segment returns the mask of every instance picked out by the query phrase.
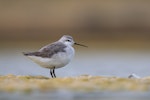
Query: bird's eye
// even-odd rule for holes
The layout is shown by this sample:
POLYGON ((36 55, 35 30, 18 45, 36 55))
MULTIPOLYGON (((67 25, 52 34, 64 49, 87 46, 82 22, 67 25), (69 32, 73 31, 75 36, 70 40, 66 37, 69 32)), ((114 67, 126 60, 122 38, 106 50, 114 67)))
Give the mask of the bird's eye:
POLYGON ((66 41, 70 42, 72 41, 68 40, 66 41))

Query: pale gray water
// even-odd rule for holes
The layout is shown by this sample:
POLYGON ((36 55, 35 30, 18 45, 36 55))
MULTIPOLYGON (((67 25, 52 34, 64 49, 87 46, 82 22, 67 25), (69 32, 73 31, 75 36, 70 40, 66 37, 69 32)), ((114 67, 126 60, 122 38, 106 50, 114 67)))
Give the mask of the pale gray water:
POLYGON ((149 100, 150 96, 150 93, 148 92, 109 92, 105 91, 101 92, 80 92, 64 91, 55 91, 53 92, 45 92, 39 93, 41 92, 36 92, 29 94, 17 92, 13 93, 9 94, 11 93, 0 93, 0 100, 149 100))
MULTIPOLYGON (((104 44, 107 46, 98 46, 103 44, 98 44, 94 46, 90 44, 89 43, 89 48, 85 48, 77 46, 75 47, 76 51, 76 53, 74 59, 65 67, 56 70, 56 75, 59 77, 77 76, 85 74, 93 75, 94 76, 98 75, 99 76, 103 75, 106 76, 113 76, 126 77, 131 74, 134 73, 142 77, 148 76, 150 75, 149 70, 150 72, 150 50, 147 46, 135 48, 129 48, 129 49, 125 47, 123 48, 115 47, 111 47, 115 44, 109 44, 111 45, 104 44)), ((38 67, 40 66, 36 64, 24 56, 22 54, 23 51, 34 51, 41 47, 41 44, 37 45, 39 43, 37 43, 35 47, 27 44, 31 44, 32 43, 26 43, 26 45, 17 43, 9 43, 1 45, 0 56, 0 75, 14 74, 17 75, 37 75, 50 76, 49 74, 49 70, 44 68, 38 67)))

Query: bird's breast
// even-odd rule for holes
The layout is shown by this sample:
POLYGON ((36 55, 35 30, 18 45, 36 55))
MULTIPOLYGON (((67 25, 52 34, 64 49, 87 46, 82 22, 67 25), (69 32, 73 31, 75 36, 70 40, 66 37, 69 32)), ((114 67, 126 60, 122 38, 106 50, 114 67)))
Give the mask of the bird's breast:
POLYGON ((70 46, 70 47, 66 47, 64 50, 65 50, 65 52, 60 52, 55 55, 54 55, 55 57, 54 58, 57 59, 60 63, 64 63, 64 65, 68 64, 72 59, 74 57, 74 48, 70 46), (59 59, 59 60, 58 59, 59 59))
POLYGON ((65 52, 58 52, 58 53, 53 55, 50 59, 49 63, 51 66, 55 66, 55 68, 58 68, 63 67, 69 63, 72 59, 74 56, 74 48, 72 47, 67 47, 63 50, 65 50, 65 52))

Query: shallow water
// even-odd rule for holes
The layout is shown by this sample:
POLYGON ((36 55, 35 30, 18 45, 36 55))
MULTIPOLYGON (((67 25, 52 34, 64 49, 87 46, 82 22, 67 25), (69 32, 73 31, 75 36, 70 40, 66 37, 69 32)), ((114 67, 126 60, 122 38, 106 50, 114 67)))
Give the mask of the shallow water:
POLYGON ((149 92, 145 93, 141 92, 106 92, 108 91, 102 92, 95 92, 89 93, 91 92, 86 93, 80 92, 64 91, 53 91, 55 92, 51 92, 43 93, 35 92, 31 94, 17 93, 0 93, 0 100, 21 100, 19 99, 24 100, 61 100, 59 99, 68 100, 101 100, 99 99, 104 100, 149 100, 150 96, 150 93, 149 92))
MULTIPOLYGON (((80 46, 75 46, 76 52, 74 59, 65 67, 56 70, 56 75, 59 77, 77 76, 85 74, 96 76, 98 75, 103 76, 113 76, 126 77, 131 74, 134 73, 142 77, 147 76, 149 76, 150 65, 149 60, 150 62, 150 48, 149 43, 145 43, 141 44, 135 43, 126 44, 115 42, 104 42, 97 44, 91 43, 87 43, 89 47, 88 48, 78 47, 80 46)), ((23 50, 24 51, 34 51, 40 48, 41 46, 47 44, 45 43, 41 43, 37 42, 33 43, 28 42, 28 43, 13 42, 10 42, 6 43, 1 43, 0 58, 0 75, 12 74, 19 75, 41 75, 49 77, 49 70, 44 68, 38 67, 40 66, 36 64, 31 61, 27 58, 22 55, 23 50)))

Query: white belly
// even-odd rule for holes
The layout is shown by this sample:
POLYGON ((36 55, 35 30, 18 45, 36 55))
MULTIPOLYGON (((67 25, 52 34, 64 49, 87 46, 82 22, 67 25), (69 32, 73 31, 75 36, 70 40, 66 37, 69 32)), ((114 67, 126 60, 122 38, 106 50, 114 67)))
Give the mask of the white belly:
POLYGON ((67 52, 62 52, 55 54, 50 58, 45 58, 33 56, 28 56, 31 60, 40 65, 41 67, 48 68, 50 69, 55 67, 56 68, 64 67, 66 65, 70 62, 74 55, 74 48, 70 46, 71 47, 69 47, 65 49, 66 51, 67 52))

